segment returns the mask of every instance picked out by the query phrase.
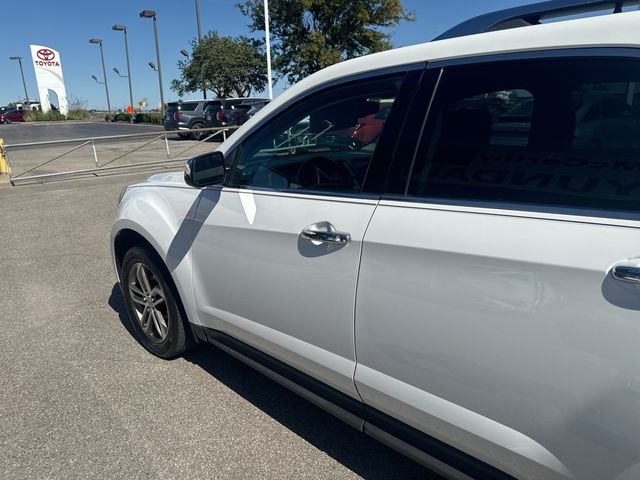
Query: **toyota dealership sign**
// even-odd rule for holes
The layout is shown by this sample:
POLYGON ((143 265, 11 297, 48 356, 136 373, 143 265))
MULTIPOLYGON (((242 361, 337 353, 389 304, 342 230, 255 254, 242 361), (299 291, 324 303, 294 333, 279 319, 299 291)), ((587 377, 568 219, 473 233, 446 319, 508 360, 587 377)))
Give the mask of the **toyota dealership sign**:
POLYGON ((51 107, 50 91, 54 92, 58 98, 58 107, 61 113, 66 114, 68 110, 67 98, 59 52, 48 47, 36 45, 30 45, 41 105, 43 111, 49 111, 51 107))
POLYGON ((34 63, 38 66, 50 66, 48 67, 54 66, 61 67, 60 63, 56 60, 57 56, 53 50, 47 48, 43 48, 36 51, 37 59, 34 59, 34 63))

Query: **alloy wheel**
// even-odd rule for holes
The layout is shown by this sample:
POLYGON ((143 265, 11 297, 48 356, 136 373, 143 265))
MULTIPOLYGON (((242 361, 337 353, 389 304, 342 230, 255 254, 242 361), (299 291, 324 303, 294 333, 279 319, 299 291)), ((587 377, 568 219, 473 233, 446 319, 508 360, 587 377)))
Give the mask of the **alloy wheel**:
POLYGON ((136 319, 146 337, 153 342, 158 343, 162 342, 167 338, 168 330, 168 312, 167 307, 166 294, 156 276, 150 268, 141 262, 136 262, 129 271, 129 277, 127 281, 129 295, 133 305, 136 315, 136 319))

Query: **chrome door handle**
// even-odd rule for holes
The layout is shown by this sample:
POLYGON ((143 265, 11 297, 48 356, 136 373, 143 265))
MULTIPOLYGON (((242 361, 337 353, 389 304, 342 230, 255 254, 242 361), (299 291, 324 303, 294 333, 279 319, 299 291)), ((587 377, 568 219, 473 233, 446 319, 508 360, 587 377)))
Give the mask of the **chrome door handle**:
POLYGON ((331 223, 327 222, 320 222, 307 226, 302 230, 301 235, 304 238, 316 242, 346 245, 350 243, 351 237, 349 233, 337 231, 331 223))
POLYGON ((615 266, 614 266, 611 272, 614 279, 630 283, 640 284, 640 266, 637 266, 629 264, 620 264, 615 266))

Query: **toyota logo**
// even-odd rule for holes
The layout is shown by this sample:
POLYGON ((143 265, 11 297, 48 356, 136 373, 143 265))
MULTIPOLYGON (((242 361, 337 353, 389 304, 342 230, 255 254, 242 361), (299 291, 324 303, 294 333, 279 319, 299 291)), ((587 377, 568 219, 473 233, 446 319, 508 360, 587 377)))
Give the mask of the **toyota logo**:
POLYGON ((54 59, 55 58, 55 54, 52 50, 48 49, 41 49, 36 52, 38 58, 44 61, 50 61, 54 59))

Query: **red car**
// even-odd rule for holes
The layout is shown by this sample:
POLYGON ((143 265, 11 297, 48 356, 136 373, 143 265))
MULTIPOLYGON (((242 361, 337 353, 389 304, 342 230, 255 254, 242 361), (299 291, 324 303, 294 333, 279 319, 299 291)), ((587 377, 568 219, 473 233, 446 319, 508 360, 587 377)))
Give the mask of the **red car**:
POLYGON ((25 122, 25 116, 28 112, 25 110, 10 110, 0 114, 0 123, 5 123, 7 124, 15 122, 25 122))

